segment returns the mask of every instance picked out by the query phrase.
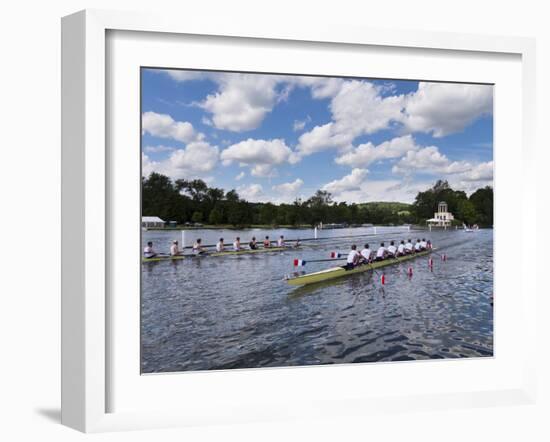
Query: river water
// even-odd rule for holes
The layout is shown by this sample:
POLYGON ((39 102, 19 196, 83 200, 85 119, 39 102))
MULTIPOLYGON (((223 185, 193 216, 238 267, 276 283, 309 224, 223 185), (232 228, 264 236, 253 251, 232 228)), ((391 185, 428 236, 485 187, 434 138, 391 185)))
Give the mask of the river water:
MULTIPOLYGON (((365 235, 361 237, 304 242, 300 250, 252 255, 195 258, 178 261, 142 264, 141 355, 143 373, 265 367, 493 356, 493 230, 482 230, 471 233, 449 230, 391 233, 389 229, 378 228, 375 236, 372 229, 341 229, 319 231, 320 237, 365 235), (385 269, 385 286, 378 276, 368 272, 312 286, 298 288, 288 285, 282 278, 294 271, 293 258, 310 259, 328 258, 331 251, 346 252, 352 243, 377 245, 382 241, 427 237, 447 257, 446 261, 433 254, 433 270, 429 269, 427 256, 385 269), (409 265, 413 270, 412 279, 406 275, 409 265)), ((253 234, 259 239, 268 234, 273 240, 283 233, 286 238, 312 237, 312 231, 284 230, 212 231, 186 231, 186 244, 201 236, 204 244, 214 243, 220 235, 230 244, 236 235, 247 241, 253 234)), ((158 250, 167 251, 172 239, 182 240, 180 231, 143 231, 142 241, 152 240, 158 250)), ((310 272, 334 266, 333 262, 309 263, 298 270, 310 272)))

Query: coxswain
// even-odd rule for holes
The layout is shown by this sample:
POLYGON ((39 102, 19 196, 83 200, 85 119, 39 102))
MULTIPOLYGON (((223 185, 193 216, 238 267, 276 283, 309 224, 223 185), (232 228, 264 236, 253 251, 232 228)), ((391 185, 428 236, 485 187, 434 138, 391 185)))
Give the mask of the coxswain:
POLYGON ((396 257, 397 255, 397 257, 402 256, 403 256, 406 254, 405 245, 404 241, 402 240, 399 245, 397 249, 396 257))
POLYGON ((382 242, 376 253, 376 257, 375 260, 378 261, 384 260, 386 256, 387 252, 383 242, 382 242))
POLYGON ((277 242, 277 246, 280 247, 285 247, 285 244, 284 237, 285 236, 281 235, 278 240, 277 242))
POLYGON ((271 241, 269 240, 269 236, 266 236, 263 242, 263 247, 266 248, 270 248, 271 246, 271 241))
POLYGON ((394 241, 391 241, 390 244, 387 249, 388 255, 388 256, 393 257, 395 257, 397 250, 397 249, 394 244, 394 241))
POLYGON ((405 253, 408 254, 414 253, 413 252, 414 247, 411 240, 412 239, 408 239, 407 243, 405 245, 405 253))
POLYGON ((204 253, 204 251, 202 247, 202 241, 199 237, 195 242, 192 249, 193 253, 197 255, 200 254, 204 253))
POLYGON ((432 244, 430 240, 427 240, 427 244, 426 246, 428 250, 431 250, 432 248, 432 244))
POLYGON ((372 252, 370 248, 369 249, 369 244, 365 244, 364 247, 360 252, 361 256, 365 263, 370 263, 371 261, 371 256, 372 252))
POLYGON ((144 258, 153 258, 157 256, 157 253, 154 251, 153 246, 153 242, 151 241, 149 241, 144 249, 144 258))
POLYGON ((219 252, 223 252, 225 248, 224 239, 225 238, 219 238, 219 240, 217 244, 216 245, 216 251, 219 252))
POLYGON ((233 243, 233 247, 234 251, 240 251, 241 249, 240 237, 236 237, 235 241, 233 243))
POLYGON ((253 250, 257 249, 257 242, 255 237, 252 237, 251 241, 249 243, 249 247, 252 251, 253 250))
POLYGON ((414 249, 415 253, 421 252, 422 250, 420 239, 417 239, 417 241, 414 246, 414 249))
POLYGON ((179 256, 183 253, 179 250, 178 241, 176 240, 174 240, 170 248, 170 255, 173 256, 179 256))
POLYGON ((343 267, 348 270, 353 269, 359 262, 361 255, 357 251, 357 247, 355 244, 351 246, 351 250, 348 255, 346 265, 343 267))

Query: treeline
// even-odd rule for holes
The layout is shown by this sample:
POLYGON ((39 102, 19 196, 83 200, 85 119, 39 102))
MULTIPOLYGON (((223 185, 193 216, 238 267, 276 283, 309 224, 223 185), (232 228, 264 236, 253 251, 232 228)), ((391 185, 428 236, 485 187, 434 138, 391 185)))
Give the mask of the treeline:
POLYGON ((417 222, 421 222, 433 217, 438 205, 439 201, 445 201, 448 206, 448 211, 452 213, 455 219, 454 224, 459 226, 463 223, 470 225, 477 224, 481 226, 489 227, 493 225, 493 191, 492 187, 488 186, 478 189, 468 197, 465 192, 453 190, 447 181, 438 180, 433 187, 423 192, 418 193, 411 209, 415 216, 417 222))
MULTIPOLYGON (((142 178, 142 215, 147 216, 158 216, 166 221, 175 221, 179 224, 192 223, 239 226, 260 225, 315 226, 321 222, 325 224, 332 223, 355 225, 367 223, 378 224, 394 224, 417 223, 432 217, 439 197, 447 196, 448 184, 438 182, 434 188, 419 194, 414 204, 376 202, 357 204, 337 203, 333 201, 330 193, 320 190, 307 200, 296 199, 292 204, 252 203, 242 199, 234 189, 226 192, 222 189, 208 186, 202 179, 186 180, 180 179, 173 182, 170 178, 154 172, 147 177, 142 178), (432 204, 427 211, 428 204, 432 204)), ((491 192, 491 223, 480 222, 476 208, 476 221, 471 222, 469 207, 462 206, 469 219, 464 218, 466 223, 492 224, 492 189, 491 192)), ((484 204, 485 199, 477 197, 471 203, 474 208, 484 204)), ((455 200, 449 201, 445 199, 449 204, 450 209, 454 208, 455 200)), ((463 199, 456 197, 456 202, 463 199)))

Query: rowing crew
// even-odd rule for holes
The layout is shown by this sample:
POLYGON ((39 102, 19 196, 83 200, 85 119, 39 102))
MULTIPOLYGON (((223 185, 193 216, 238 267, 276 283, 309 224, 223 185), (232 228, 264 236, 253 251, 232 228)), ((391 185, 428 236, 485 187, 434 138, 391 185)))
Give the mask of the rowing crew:
MULTIPOLYGON (((227 250, 238 251, 247 250, 241 243, 240 237, 236 237, 231 249, 227 249, 224 242, 224 238, 220 238, 215 247, 216 252, 222 252, 227 250)), ((154 249, 152 241, 149 241, 144 249, 144 258, 153 258, 159 255, 154 249)), ((178 241, 174 239, 170 248, 170 256, 179 256, 183 255, 183 250, 180 249, 178 241)), ((202 239, 198 238, 193 245, 192 250, 194 254, 202 254, 207 252, 202 244, 202 239)), ((252 237, 248 244, 248 250, 254 250, 259 248, 256 237, 252 237)), ((282 234, 277 241, 276 248, 288 247, 282 234)), ((269 236, 265 236, 263 243, 263 248, 272 248, 272 242, 269 238, 269 236)), ((294 247, 300 247, 300 241, 299 239, 294 242, 294 247)))
POLYGON ((418 239, 414 246, 410 238, 406 244, 403 239, 397 247, 392 240, 387 248, 383 241, 375 252, 369 247, 369 244, 365 244, 364 248, 358 253, 356 244, 351 246, 351 250, 348 254, 346 268, 350 268, 362 264, 370 263, 374 261, 380 261, 384 260, 421 252, 432 248, 431 241, 423 239, 418 239))

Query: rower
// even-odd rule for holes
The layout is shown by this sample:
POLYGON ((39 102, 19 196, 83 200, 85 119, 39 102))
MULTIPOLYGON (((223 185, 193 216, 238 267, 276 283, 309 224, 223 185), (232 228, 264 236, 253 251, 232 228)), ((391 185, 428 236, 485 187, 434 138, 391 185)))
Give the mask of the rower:
POLYGON ((382 242, 376 253, 376 257, 375 260, 378 261, 384 260, 386 256, 387 252, 383 242, 382 242))
POLYGON ((410 254, 413 253, 413 249, 414 249, 411 239, 408 239, 407 243, 405 245, 405 252, 406 254, 410 254))
POLYGON ((417 241, 415 245, 414 246, 414 252, 417 253, 422 251, 420 240, 421 239, 417 239, 417 241))
POLYGON ((271 246, 271 241, 269 240, 269 236, 266 236, 263 242, 263 247, 266 248, 270 248, 271 246))
POLYGON ((192 250, 195 255, 203 254, 204 252, 203 248, 202 247, 202 242, 201 238, 198 238, 195 242, 192 250))
POLYGON ((217 244, 216 245, 216 251, 219 252, 223 252, 225 247, 224 240, 224 238, 219 238, 219 240, 217 244))
POLYGON ((346 265, 343 267, 347 270, 350 270, 354 268, 358 263, 360 259, 361 255, 357 251, 357 247, 355 244, 351 246, 351 250, 348 255, 346 265))
POLYGON ((403 256, 406 254, 405 245, 404 241, 402 239, 397 249, 396 257, 397 256, 403 256))
POLYGON ((285 247, 284 237, 285 236, 281 235, 278 240, 277 242, 277 246, 280 247, 285 247))
POLYGON ((249 243, 249 247, 252 251, 253 250, 257 249, 257 242, 255 237, 252 237, 251 241, 249 243))
POLYGON ((157 253, 154 251, 153 246, 153 242, 151 241, 149 241, 144 249, 144 258, 153 258, 157 256, 157 253))
POLYGON ((387 249, 388 255, 390 257, 395 257, 397 250, 397 249, 394 244, 394 243, 393 239, 390 243, 390 247, 389 245, 387 249))
POLYGON ((295 243, 294 247, 296 248, 300 247, 301 243, 300 244, 300 239, 298 238, 295 242, 295 243))
POLYGON ((422 238, 421 242, 420 245, 421 243, 421 248, 422 250, 426 250, 427 248, 427 243, 425 239, 426 238, 422 238))
POLYGON ((371 256, 372 252, 370 248, 369 249, 369 244, 365 244, 363 250, 360 251, 361 256, 365 263, 370 263, 371 261, 371 256))
POLYGON ((179 249, 178 242, 177 240, 174 240, 170 248, 170 255, 173 256, 178 256, 182 255, 182 253, 179 249))
POLYGON ((233 243, 233 247, 234 251, 239 251, 241 250, 240 237, 236 237, 236 239, 233 243))

